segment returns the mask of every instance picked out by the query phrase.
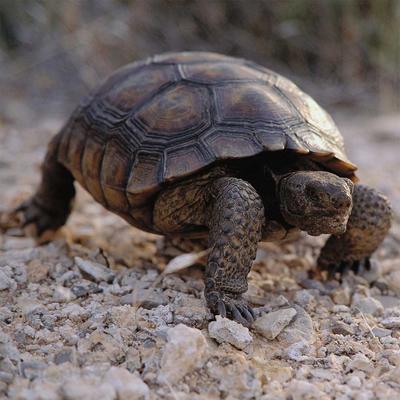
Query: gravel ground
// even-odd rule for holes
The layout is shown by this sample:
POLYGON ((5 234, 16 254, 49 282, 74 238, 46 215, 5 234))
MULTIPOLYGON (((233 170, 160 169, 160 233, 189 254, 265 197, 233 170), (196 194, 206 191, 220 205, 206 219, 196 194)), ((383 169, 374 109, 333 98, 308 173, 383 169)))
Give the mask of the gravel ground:
MULTIPOLYGON (((392 199, 396 215, 392 231, 378 252, 372 270, 359 276, 347 275, 342 282, 309 279, 309 273, 315 266, 315 258, 325 238, 301 237, 299 241, 280 245, 265 243, 260 245, 257 259, 250 275, 247 296, 261 314, 251 330, 219 317, 215 322, 205 306, 201 267, 194 266, 174 274, 162 272, 176 249, 164 247, 162 238, 138 231, 103 209, 80 189, 74 212, 68 223, 51 243, 40 246, 14 228, 0 235, 0 397, 14 399, 259 399, 398 399, 400 388, 400 193, 400 129, 400 116, 369 118, 337 116, 347 142, 350 158, 359 165, 362 180, 383 190, 392 199)), ((38 169, 48 139, 60 125, 60 121, 42 120, 29 127, 0 126, 0 207, 5 211, 32 192, 39 179, 38 169)))

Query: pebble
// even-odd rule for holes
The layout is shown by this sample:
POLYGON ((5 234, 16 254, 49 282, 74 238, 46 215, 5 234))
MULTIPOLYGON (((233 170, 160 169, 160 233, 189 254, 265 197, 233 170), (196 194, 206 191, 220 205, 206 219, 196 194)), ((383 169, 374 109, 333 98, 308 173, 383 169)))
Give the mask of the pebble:
POLYGON ((390 329, 387 329, 378 327, 374 327, 373 329, 372 327, 372 331, 374 335, 380 338, 388 336, 390 336, 392 332, 390 329))
POLYGON ((283 331, 279 337, 279 339, 288 343, 288 344, 303 341, 310 343, 315 343, 316 337, 313 321, 309 314, 302 308, 296 305, 294 307, 296 313, 295 317, 288 327, 283 331))
POLYGON ((181 324, 167 330, 168 342, 167 340, 161 360, 161 368, 158 375, 158 380, 160 383, 165 382, 172 384, 176 383, 187 374, 202 366, 206 360, 208 353, 208 346, 205 338, 201 331, 195 328, 191 328, 181 324))
POLYGON ((331 330, 333 334, 337 334, 346 336, 349 335, 353 335, 354 333, 354 329, 352 326, 345 323, 338 321, 336 321, 332 323, 331 330))
POLYGON ((111 270, 105 266, 99 263, 90 261, 89 260, 85 260, 79 257, 74 258, 76 264, 81 271, 86 274, 96 282, 100 282, 104 281, 107 282, 111 282, 115 277, 115 273, 111 270))
POLYGON ((338 305, 342 305, 349 306, 351 302, 351 292, 350 287, 347 286, 343 287, 339 287, 335 289, 331 292, 331 296, 334 303, 338 305))
POLYGON ((151 288, 147 289, 142 289, 134 290, 133 293, 130 293, 121 297, 120 303, 123 305, 136 305, 146 309, 152 309, 157 307, 161 305, 165 305, 168 303, 168 299, 161 293, 151 288))
POLYGON ((396 295, 400 295, 400 270, 396 270, 394 271, 393 271, 387 276, 386 281, 389 289, 393 291, 396 295))
POLYGON ((309 382, 301 380, 293 379, 290 384, 288 390, 293 400, 309 400, 313 399, 318 400, 328 400, 330 397, 325 394, 315 385, 309 382))
POLYGON ((16 287, 16 282, 7 274, 6 273, 4 269, 7 268, 8 267, 2 267, 3 269, 0 269, 0 291, 10 289, 15 289, 16 287))
POLYGON ((5 307, 0 307, 0 321, 7 323, 11 323, 14 318, 14 314, 9 308, 5 307))
POLYGON ((102 290, 96 283, 89 281, 81 279, 71 287, 71 291, 73 295, 79 298, 79 297, 83 297, 88 296, 88 295, 102 292, 102 290))
POLYGON ((367 374, 371 374, 374 370, 374 366, 372 362, 363 354, 361 353, 357 353, 348 364, 346 369, 347 371, 351 371, 358 370, 366 372, 367 374))
POLYGON ((117 392, 118 399, 125 400, 147 400, 150 394, 149 387, 144 383, 140 377, 127 371, 126 369, 118 367, 111 367, 104 377, 105 382, 109 383, 117 392))
POLYGON ((397 329, 400 328, 400 317, 389 317, 382 320, 381 323, 385 328, 393 329, 397 329))
POLYGON ((294 296, 293 301, 299 305, 305 308, 313 308, 316 306, 316 302, 315 297, 311 294, 309 290, 299 290, 298 292, 297 290, 294 296))
POLYGON ((65 302, 69 302, 75 299, 76 297, 70 289, 66 287, 60 286, 58 286, 54 289, 53 298, 54 301, 63 303, 65 302))
POLYGON ((228 343, 241 350, 247 347, 251 343, 253 339, 249 332, 249 329, 238 323, 229 319, 217 316, 215 321, 210 322, 208 326, 209 335, 219 343, 228 343))
POLYGON ((384 309, 382 305, 379 301, 372 297, 365 297, 357 293, 353 295, 352 303, 351 308, 359 311, 365 314, 369 314, 371 315, 378 316, 383 314, 384 309))
POLYGON ((75 377, 68 380, 62 385, 61 389, 61 393, 63 397, 63 400, 109 400, 117 400, 117 394, 115 389, 110 383, 106 382, 100 382, 95 380, 91 380, 82 378, 75 377))
POLYGON ((285 350, 285 354, 287 358, 298 362, 301 362, 308 359, 310 354, 314 349, 307 340, 301 340, 292 344, 285 350))
POLYGON ((257 318, 254 324, 254 328, 262 335, 268 339, 271 340, 275 339, 282 331, 293 319, 297 313, 294 308, 287 308, 274 311, 257 318))

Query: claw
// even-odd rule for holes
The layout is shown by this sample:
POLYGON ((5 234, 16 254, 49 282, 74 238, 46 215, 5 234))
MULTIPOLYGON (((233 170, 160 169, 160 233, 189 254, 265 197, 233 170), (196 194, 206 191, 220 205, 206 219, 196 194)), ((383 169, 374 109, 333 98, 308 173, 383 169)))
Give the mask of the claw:
POLYGON ((230 309, 231 309, 231 313, 234 319, 235 320, 245 326, 249 325, 248 324, 248 321, 243 317, 236 306, 231 306, 230 309))
POLYGON ((220 317, 226 318, 227 313, 226 312, 226 308, 224 303, 222 302, 224 301, 219 300, 217 304, 217 306, 218 314, 222 316, 220 317))
POLYGON ((250 313, 249 309, 252 309, 249 307, 243 306, 239 306, 241 307, 238 307, 241 313, 248 323, 251 324, 254 322, 254 318, 252 314, 250 313))

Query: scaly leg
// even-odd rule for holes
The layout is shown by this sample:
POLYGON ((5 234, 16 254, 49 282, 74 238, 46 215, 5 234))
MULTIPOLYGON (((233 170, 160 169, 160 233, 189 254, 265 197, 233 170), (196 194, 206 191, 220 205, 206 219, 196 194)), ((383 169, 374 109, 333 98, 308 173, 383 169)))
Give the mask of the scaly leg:
POLYGON ((218 177, 209 179, 198 179, 164 191, 159 195, 154 208, 154 224, 163 234, 181 234, 184 238, 194 232, 208 231, 210 252, 206 269, 205 286, 205 298, 212 312, 218 314, 232 318, 243 324, 248 325, 252 323, 254 319, 253 311, 241 296, 247 289, 247 277, 256 254, 257 245, 260 240, 265 218, 263 204, 260 197, 254 188, 248 182, 232 177, 218 177))
POLYGON ((258 242, 261 240, 262 230, 265 221, 263 204, 256 190, 248 183, 240 179, 228 177, 218 179, 209 186, 210 200, 208 209, 209 243, 211 249, 206 270, 205 287, 205 296, 208 304, 213 313, 232 318, 245 325, 251 324, 254 319, 254 313, 242 296, 248 289, 247 278, 256 255, 258 242))
POLYGON ((337 273, 343 273, 350 269, 357 273, 362 265, 367 269, 370 267, 370 256, 374 252, 384 239, 391 225, 392 214, 390 205, 387 198, 374 189, 364 185, 355 185, 353 195, 353 209, 347 225, 347 230, 343 235, 337 236, 332 235, 328 240, 322 250, 318 260, 318 265, 321 269, 328 270, 331 276, 337 273))
POLYGON ((36 229, 36 235, 39 236, 47 230, 55 230, 64 225, 71 211, 73 199, 75 195, 75 191, 73 183, 74 179, 71 173, 62 165, 57 160, 58 144, 60 136, 57 134, 49 144, 47 153, 44 161, 42 165, 42 176, 40 186, 34 195, 18 207, 16 211, 22 213, 21 226, 34 225, 36 229))

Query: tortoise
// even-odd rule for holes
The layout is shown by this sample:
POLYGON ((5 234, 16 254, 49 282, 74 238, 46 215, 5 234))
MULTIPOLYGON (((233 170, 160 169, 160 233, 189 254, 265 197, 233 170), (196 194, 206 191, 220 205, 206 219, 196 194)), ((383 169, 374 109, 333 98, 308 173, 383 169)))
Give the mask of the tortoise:
POLYGON ((300 230, 312 235, 331 234, 321 251, 317 263, 320 268, 341 273, 349 269, 356 271, 361 266, 368 267, 371 254, 376 250, 388 232, 391 222, 391 209, 387 198, 370 187, 357 183, 356 167, 346 156, 342 137, 330 116, 310 97, 289 80, 279 74, 247 60, 206 52, 182 52, 158 55, 126 66, 116 71, 90 96, 81 102, 60 132, 51 140, 42 168, 42 180, 36 193, 19 207, 23 225, 33 224, 38 234, 61 227, 70 214, 75 193, 73 181, 77 181, 104 207, 120 216, 132 225, 148 232, 191 240, 207 237, 210 250, 205 273, 205 299, 212 312, 248 325, 254 321, 255 313, 241 295, 247 290, 247 277, 255 257, 258 242, 288 239, 300 230))

